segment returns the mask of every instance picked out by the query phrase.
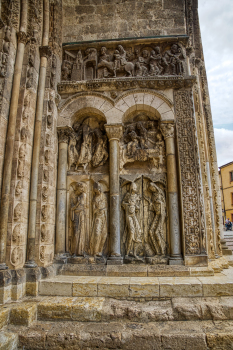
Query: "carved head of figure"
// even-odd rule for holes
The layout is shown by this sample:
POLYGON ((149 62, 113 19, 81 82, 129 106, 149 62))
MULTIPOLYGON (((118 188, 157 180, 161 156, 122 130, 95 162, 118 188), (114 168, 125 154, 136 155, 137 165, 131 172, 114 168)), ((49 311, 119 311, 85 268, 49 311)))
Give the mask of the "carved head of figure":
POLYGON ((158 133, 157 136, 157 141, 160 141, 158 142, 162 141, 162 134, 158 133))
POLYGON ((118 50, 120 54, 124 53, 124 48, 120 45, 118 45, 118 50))
POLYGON ((102 54, 100 55, 105 55, 107 52, 107 48, 105 47, 101 47, 100 53, 102 54))
POLYGON ((137 193, 138 189, 137 188, 137 184, 133 182, 132 182, 130 186, 130 193, 133 194, 137 193))
POLYGON ((148 186, 148 190, 154 193, 158 191, 158 188, 155 183, 151 182, 150 182, 148 186))
POLYGON ((178 49, 178 45, 177 44, 173 44, 171 47, 171 51, 173 55, 174 54, 177 53, 178 49))
POLYGON ((86 191, 86 184, 83 182, 77 182, 76 185, 75 192, 77 192, 79 194, 85 193, 86 191))
POLYGON ((100 195, 102 193, 102 189, 100 184, 98 182, 94 184, 94 192, 96 195, 100 195))
POLYGON ((154 50, 157 55, 160 54, 160 47, 158 46, 156 46, 154 50))
POLYGON ((142 53, 142 57, 144 58, 148 58, 149 54, 149 51, 147 50, 143 50, 142 53))

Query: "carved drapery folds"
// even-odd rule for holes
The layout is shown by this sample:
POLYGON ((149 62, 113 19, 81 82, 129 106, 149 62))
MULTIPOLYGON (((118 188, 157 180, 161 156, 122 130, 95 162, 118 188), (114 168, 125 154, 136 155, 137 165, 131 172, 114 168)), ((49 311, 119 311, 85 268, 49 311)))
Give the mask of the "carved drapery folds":
POLYGON ((108 159, 108 142, 106 134, 104 127, 104 122, 100 122, 97 118, 90 117, 86 117, 81 123, 75 122, 69 132, 68 159, 68 169, 75 171, 89 170, 101 167, 101 166, 105 165, 108 159))
POLYGON ((69 251, 76 262, 83 258, 92 263, 97 261, 105 263, 108 252, 108 216, 109 210, 108 193, 109 189, 108 180, 108 176, 79 176, 75 175, 70 177, 69 178, 69 217, 68 221, 69 229, 69 234, 68 241, 69 251))
POLYGON ((175 102, 177 118, 178 140, 179 157, 180 161, 181 183, 183 210, 183 216, 185 247, 185 254, 192 255, 206 253, 206 243, 204 217, 204 210, 201 185, 200 179, 198 153, 196 137, 196 130, 191 97, 191 91, 179 91, 175 93, 175 102))
POLYGON ((122 252, 125 256, 125 262, 130 263, 144 262, 151 263, 167 263, 165 256, 167 253, 167 236, 166 217, 167 213, 166 206, 166 179, 164 175, 150 176, 145 176, 140 177, 132 176, 121 176, 121 231, 122 239, 121 244, 122 248, 122 252))
POLYGON ((184 75, 186 70, 185 63, 185 59, 186 55, 185 50, 182 44, 175 42, 170 44, 166 43, 159 44, 150 42, 147 46, 138 44, 130 47, 123 45, 115 45, 108 48, 104 46, 99 49, 92 47, 85 48, 84 46, 80 47, 76 50, 71 50, 65 48, 63 55, 62 72, 62 81, 77 81, 98 79, 107 78, 116 78, 124 76, 133 77, 140 77, 169 76, 184 75))

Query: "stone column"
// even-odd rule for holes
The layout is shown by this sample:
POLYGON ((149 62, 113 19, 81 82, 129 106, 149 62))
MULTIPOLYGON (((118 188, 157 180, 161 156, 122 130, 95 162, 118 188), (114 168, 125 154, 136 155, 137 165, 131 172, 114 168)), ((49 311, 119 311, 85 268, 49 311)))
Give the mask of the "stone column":
MULTIPOLYGON (((2 186, 1 204, 0 211, 0 270, 8 268, 5 262, 6 260, 7 229, 8 219, 9 202, 11 179, 12 168, 12 164, 14 148, 14 143, 16 126, 16 122, 18 103, 20 84, 23 62, 25 43, 26 45, 27 37, 25 31, 20 31, 18 34, 18 42, 16 58, 14 70, 14 75, 12 88, 11 101, 10 106, 8 127, 7 132, 5 152, 3 173, 2 186)), ((26 11, 25 6, 22 10, 26 11)))
POLYGON ((58 141, 59 145, 58 156, 58 168, 57 173, 58 171, 57 186, 57 201, 56 224, 56 239, 55 250, 56 258, 60 259, 64 257, 65 249, 66 249, 65 245, 66 237, 66 202, 67 190, 66 186, 67 176, 67 154, 68 150, 69 130, 65 127, 58 128, 58 141))
POLYGON ((119 197, 120 193, 119 188, 119 141, 122 136, 122 131, 123 129, 122 124, 113 124, 109 125, 105 125, 106 132, 109 140, 109 165, 110 187, 110 244, 111 254, 108 260, 108 264, 123 264, 123 258, 121 257, 120 246, 120 208, 119 197))
POLYGON ((178 188, 177 173, 175 151, 174 128, 174 124, 167 123, 165 124, 161 124, 160 128, 163 135, 165 139, 166 147, 167 171, 168 194, 169 216, 170 232, 170 236, 171 256, 169 262, 170 265, 179 265, 183 264, 183 260, 181 256, 181 241, 180 228, 179 217, 178 194, 178 188))
POLYGON ((47 63, 48 58, 51 54, 51 50, 49 46, 43 46, 39 48, 41 57, 40 62, 40 69, 37 100, 35 121, 35 125, 33 145, 32 163, 31 180, 30 194, 29 213, 28 236, 27 249, 27 260, 24 267, 34 267, 38 265, 35 262, 35 248, 36 226, 36 220, 37 198, 37 193, 39 166, 39 156, 40 150, 41 132, 42 120, 45 86, 47 63))

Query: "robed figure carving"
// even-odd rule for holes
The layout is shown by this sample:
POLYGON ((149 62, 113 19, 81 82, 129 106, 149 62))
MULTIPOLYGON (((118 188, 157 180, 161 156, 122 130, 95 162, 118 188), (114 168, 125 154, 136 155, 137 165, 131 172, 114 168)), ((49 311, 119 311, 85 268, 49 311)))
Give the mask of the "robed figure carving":
POLYGON ((139 195, 136 183, 132 182, 130 186, 130 190, 125 195, 122 202, 122 206, 125 211, 125 228, 123 238, 123 242, 125 243, 126 253, 126 257, 129 255, 137 258, 137 252, 138 244, 143 242, 141 241, 142 232, 136 213, 139 211, 140 207, 141 196, 139 195))
POLYGON ((102 190, 101 186, 99 183, 95 183, 94 188, 94 192, 95 194, 93 200, 93 222, 91 242, 91 251, 93 255, 100 257, 102 256, 104 247, 107 237, 107 206, 108 206, 106 197, 102 190))
POLYGON ((77 182, 74 187, 74 193, 72 193, 70 202, 70 206, 72 226, 72 245, 71 247, 73 256, 85 256, 86 230, 86 209, 87 193, 86 184, 82 182, 77 182))
POLYGON ((148 186, 148 192, 151 193, 151 198, 144 195, 144 200, 148 201, 149 205, 149 210, 153 213, 153 217, 149 225, 148 235, 150 239, 151 246, 156 255, 164 255, 165 253, 166 243, 163 236, 164 226, 166 215, 166 202, 164 192, 161 188, 151 181, 148 186))

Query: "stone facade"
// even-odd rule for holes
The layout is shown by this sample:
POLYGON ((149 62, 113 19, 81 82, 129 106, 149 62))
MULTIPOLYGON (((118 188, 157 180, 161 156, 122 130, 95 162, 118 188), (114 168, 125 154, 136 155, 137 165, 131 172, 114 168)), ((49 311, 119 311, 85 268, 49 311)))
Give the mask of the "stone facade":
POLYGON ((198 8, 196 0, 111 1, 101 0, 60 1, 23 0, 11 2, 3 1, 1 11, 0 48, 1 55, 0 84, 0 118, 1 126, 0 157, 1 209, 0 238, 0 269, 29 271, 28 283, 37 282, 43 268, 53 267, 60 263, 104 265, 165 265, 208 266, 208 261, 222 255, 221 240, 221 202, 216 155, 208 89, 198 21, 198 8))

